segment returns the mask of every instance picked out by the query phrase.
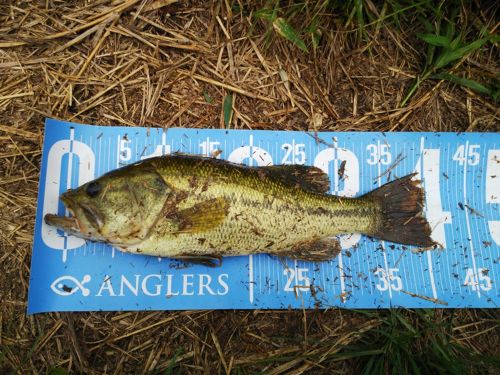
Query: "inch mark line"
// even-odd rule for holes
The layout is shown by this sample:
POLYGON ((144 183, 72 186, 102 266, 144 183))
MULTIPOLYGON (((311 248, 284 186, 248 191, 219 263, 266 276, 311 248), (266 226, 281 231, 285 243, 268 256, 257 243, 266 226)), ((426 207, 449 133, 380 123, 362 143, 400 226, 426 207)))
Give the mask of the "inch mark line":
POLYGON ((251 253, 249 256, 249 300, 252 305, 254 301, 254 279, 253 260, 253 256, 251 253))
MULTIPOLYGON (((74 134, 75 132, 74 127, 70 127, 69 151, 68 156, 68 166, 67 173, 66 190, 71 189, 71 183, 73 175, 73 150, 74 134)), ((62 262, 66 262, 68 253, 68 236, 66 233, 64 236, 64 246, 62 256, 62 262)), ((68 216, 70 212, 66 206, 65 211, 65 215, 68 216)))
MULTIPOLYGON (((385 241, 381 240, 382 250, 383 257, 384 261, 386 280, 388 281, 389 286, 388 290, 390 299, 392 300, 393 295, 392 294, 392 290, 390 282, 392 281, 390 278, 389 267, 387 255, 385 245, 385 241)), ((381 144, 379 139, 377 142, 377 151, 378 157, 379 159, 377 164, 378 174, 378 179, 377 177, 378 184, 377 184, 379 188, 380 188, 382 184, 381 167, 381 144)))
POLYGON ((466 141, 464 153, 466 159, 464 162, 463 188, 463 198, 464 202, 463 203, 466 208, 464 209, 466 225, 468 234, 468 238, 469 246, 471 251, 472 263, 474 274, 474 282, 476 287, 478 298, 481 298, 481 294, 479 285, 478 274, 477 267, 476 269, 475 253, 473 245, 470 224, 469 220, 469 216, 467 208, 468 203, 467 198, 467 175, 468 157, 469 141, 466 141))
MULTIPOLYGON (((333 173, 332 173, 334 180, 334 195, 338 195, 339 189, 339 177, 337 172, 338 170, 338 143, 336 139, 333 141, 334 151, 334 158, 333 173)), ((346 296, 345 291, 345 275, 343 265, 343 261, 342 250, 338 256, 338 264, 340 273, 341 295, 342 296, 341 301, 344 302, 344 296, 346 296)))
MULTIPOLYGON (((437 299, 437 293, 434 276, 433 267, 433 262, 432 258, 431 251, 426 251, 428 265, 428 269, 432 292, 434 299, 437 299)), ((425 179, 423 178, 425 165, 424 166, 425 156, 424 157, 425 149, 425 137, 421 137, 420 150, 420 172, 419 170, 422 187, 425 193, 425 179)), ((427 195, 425 196, 427 211, 429 210, 427 199, 427 195)), ((440 191, 439 176, 438 174, 438 181, 433 182, 438 184, 440 191)), ((437 162, 439 166, 439 157, 437 162)))
MULTIPOLYGON (((250 303, 253 303, 254 297, 254 281, 253 260, 253 255, 249 254, 249 297, 250 303)), ((249 135, 249 166, 253 166, 252 150, 253 148, 253 135, 249 135)))

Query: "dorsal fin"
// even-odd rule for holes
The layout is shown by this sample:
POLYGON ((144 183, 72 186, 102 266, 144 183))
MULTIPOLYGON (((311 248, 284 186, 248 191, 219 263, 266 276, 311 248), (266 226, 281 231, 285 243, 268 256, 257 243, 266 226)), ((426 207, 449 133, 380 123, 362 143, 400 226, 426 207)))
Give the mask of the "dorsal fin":
POLYGON ((265 171, 267 176, 275 178, 286 184, 314 192, 321 193, 329 192, 330 186, 329 176, 317 167, 301 165, 278 165, 276 166, 272 166, 260 167, 257 169, 265 171))

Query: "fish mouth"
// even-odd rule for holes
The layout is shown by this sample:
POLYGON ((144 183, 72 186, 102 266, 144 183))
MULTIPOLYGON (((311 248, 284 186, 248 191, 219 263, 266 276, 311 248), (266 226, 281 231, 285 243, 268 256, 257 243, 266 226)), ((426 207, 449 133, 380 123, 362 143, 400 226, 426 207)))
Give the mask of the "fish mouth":
POLYGON ((75 214, 75 210, 73 208, 73 203, 71 199, 67 196, 68 192, 61 195, 60 199, 64 204, 71 216, 61 216, 53 214, 45 214, 44 220, 47 225, 50 225, 62 230, 70 234, 81 236, 81 223, 77 218, 75 214))

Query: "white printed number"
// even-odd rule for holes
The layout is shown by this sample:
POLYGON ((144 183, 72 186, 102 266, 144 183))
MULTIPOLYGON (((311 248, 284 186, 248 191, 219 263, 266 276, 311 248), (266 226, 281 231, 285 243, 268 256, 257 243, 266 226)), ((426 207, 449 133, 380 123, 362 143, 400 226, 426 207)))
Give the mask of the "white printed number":
POLYGON ((488 270, 484 268, 477 268, 477 275, 474 274, 474 270, 469 267, 466 273, 466 277, 464 283, 465 286, 469 286, 472 290, 477 291, 479 288, 484 291, 488 291, 492 289, 492 284, 491 279, 488 275, 488 270))
POLYGON ((389 145, 385 144, 369 144, 366 149, 369 154, 369 158, 367 159, 367 163, 371 165, 375 165, 380 162, 380 164, 384 165, 388 165, 392 162, 392 158, 391 154, 389 150, 389 145))
POLYGON ((468 147, 465 145, 460 145, 457 149, 452 159, 462 165, 466 163, 471 166, 478 165, 480 160, 480 155, 479 153, 480 145, 468 145, 468 147))
POLYGON ((132 151, 129 145, 132 142, 126 139, 120 139, 119 144, 119 157, 121 161, 128 161, 130 160, 132 155, 132 151))
POLYGON ((210 156, 219 149, 220 142, 214 141, 210 141, 209 137, 207 140, 199 144, 200 149, 201 148, 203 156, 210 156))
POLYGON ((294 292, 298 288, 303 289, 307 291, 310 287, 310 281, 306 274, 309 270, 305 268, 290 269, 292 268, 286 268, 284 271, 284 275, 287 276, 287 281, 284 288, 284 291, 289 292, 294 292))
POLYGON ((379 278, 379 282, 375 287, 380 291, 386 291, 390 289, 396 291, 402 290, 402 281, 400 277, 395 274, 399 272, 399 268, 389 268, 387 273, 384 268, 376 268, 375 275, 379 278))
POLYGON ((305 144, 296 144, 294 141, 292 144, 286 143, 282 145, 282 149, 286 152, 282 160, 282 164, 287 164, 285 165, 294 164, 301 164, 301 165, 305 164, 306 160, 305 148, 305 144))

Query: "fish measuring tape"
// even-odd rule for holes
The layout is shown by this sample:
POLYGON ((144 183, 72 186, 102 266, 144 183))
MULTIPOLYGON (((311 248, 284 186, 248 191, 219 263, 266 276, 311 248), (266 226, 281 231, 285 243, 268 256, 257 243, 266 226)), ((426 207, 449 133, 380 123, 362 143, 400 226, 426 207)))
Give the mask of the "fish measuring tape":
POLYGON ((136 127, 108 127, 76 124, 49 119, 46 122, 30 282, 28 312, 108 310, 148 310, 288 308, 326 308, 334 306, 349 308, 381 308, 401 306, 409 308, 440 307, 498 307, 500 301, 498 289, 500 266, 500 133, 402 133, 334 132, 314 133, 283 131, 218 130, 173 128, 168 130, 136 127), (359 196, 395 178, 416 172, 426 192, 425 214, 433 230, 432 237, 441 247, 427 250, 374 240, 358 234, 340 236, 343 252, 332 261, 318 263, 276 258, 265 254, 224 258, 221 267, 213 268, 163 258, 123 253, 105 244, 87 242, 45 224, 43 218, 45 214, 67 214, 58 196, 69 188, 74 188, 109 171, 146 158, 174 152, 206 155, 255 166, 286 164, 314 165, 329 174, 332 194, 344 196, 359 196))

